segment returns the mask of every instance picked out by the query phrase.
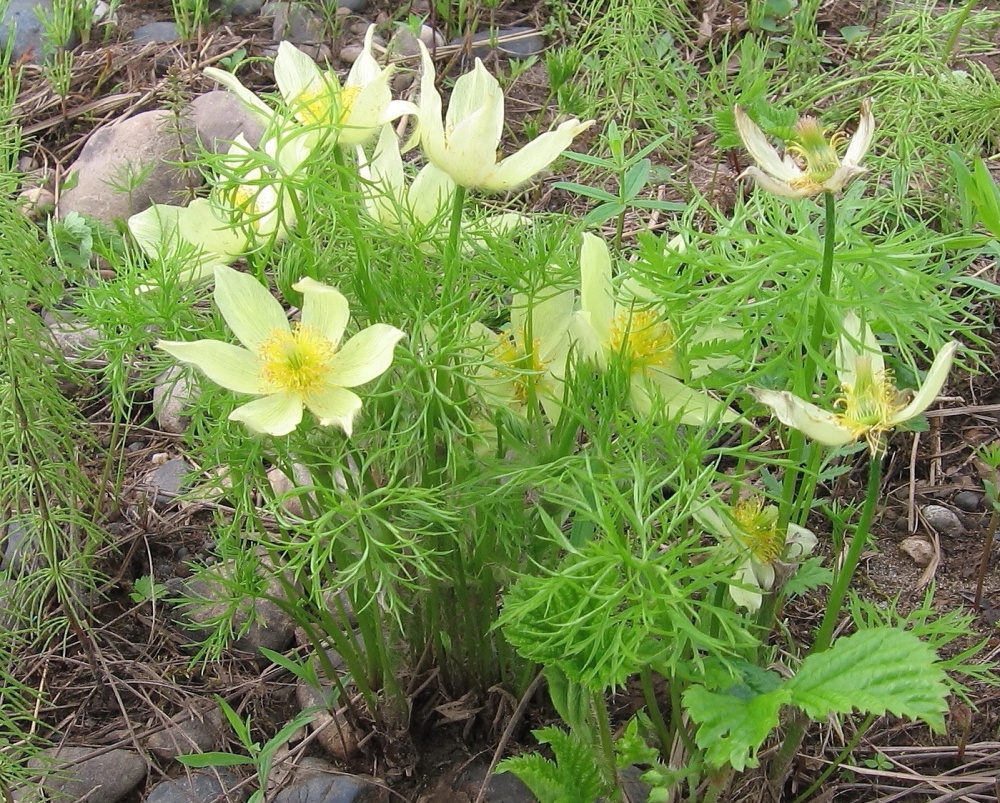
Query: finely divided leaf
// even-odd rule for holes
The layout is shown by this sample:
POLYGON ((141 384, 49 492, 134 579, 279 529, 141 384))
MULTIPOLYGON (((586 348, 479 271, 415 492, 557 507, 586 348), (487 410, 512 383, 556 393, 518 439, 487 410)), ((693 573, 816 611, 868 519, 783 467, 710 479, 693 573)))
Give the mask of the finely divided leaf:
POLYGON ((943 732, 947 690, 944 673, 933 650, 913 633, 896 628, 881 627, 865 630, 845 638, 838 639, 828 651, 807 657, 796 675, 784 685, 791 696, 791 703, 801 708, 813 719, 823 719, 830 713, 850 713, 855 709, 880 715, 886 712, 924 721, 936 732, 943 732))

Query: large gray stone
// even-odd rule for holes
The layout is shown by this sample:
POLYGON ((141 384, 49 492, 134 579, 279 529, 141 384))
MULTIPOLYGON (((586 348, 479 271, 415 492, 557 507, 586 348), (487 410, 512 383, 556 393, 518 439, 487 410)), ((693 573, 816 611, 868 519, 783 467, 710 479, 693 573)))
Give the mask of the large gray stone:
POLYGON ((41 770, 42 778, 38 784, 14 790, 13 796, 16 803, 40 800, 42 795, 51 800, 76 800, 84 798, 90 803, 115 803, 134 789, 146 777, 147 763, 135 753, 119 749, 107 751, 92 748, 67 746, 60 748, 50 748, 29 762, 30 769, 41 770))
POLYGON ((320 771, 313 770, 302 774, 273 798, 273 803, 385 803, 389 797, 388 790, 374 779, 337 773, 326 774, 320 771))
POLYGON ((69 171, 77 183, 63 192, 58 208, 60 217, 76 210, 109 224, 116 219, 123 219, 142 211, 155 203, 185 203, 190 187, 201 183, 201 177, 196 171, 182 169, 175 164, 185 155, 180 146, 182 139, 190 157, 196 153, 190 123, 184 118, 178 119, 168 110, 156 110, 142 113, 99 129, 93 133, 69 171), (128 192, 119 191, 114 185, 130 187, 128 192))
POLYGON ((257 147, 263 133, 263 124, 235 94, 225 90, 213 90, 194 99, 190 105, 191 114, 190 119, 199 140, 204 148, 214 153, 226 153, 231 143, 242 133, 250 147, 257 147))
POLYGON ((213 701, 210 707, 203 711, 184 710, 172 718, 172 724, 165 729, 150 735, 145 743, 148 749, 164 760, 173 759, 180 755, 205 752, 218 748, 224 729, 223 717, 217 705, 213 701))
POLYGON ((166 43, 182 39, 175 21, 157 21, 144 24, 135 29, 132 34, 132 41, 139 44, 166 43))
MULTIPOLYGON (((531 27, 515 26, 491 31, 483 31, 473 35, 471 41, 471 55, 476 58, 485 59, 495 51, 501 58, 511 58, 524 59, 544 53, 546 46, 546 40, 543 34, 531 27), (497 41, 503 39, 507 41, 497 41)), ((464 37, 457 37, 448 44, 462 47, 465 43, 464 37)))
POLYGON ((5 45, 11 38, 11 61, 40 62, 46 60, 60 46, 73 47, 77 42, 76 34, 72 34, 69 41, 55 43, 49 42, 45 36, 44 27, 42 20, 52 15, 53 9, 52 0, 10 0, 0 21, 0 45, 5 45))
POLYGON ((240 778, 229 769, 205 769, 174 779, 164 780, 154 786, 146 798, 146 803, 242 803, 249 797, 249 791, 245 785, 237 789, 240 784, 240 778))

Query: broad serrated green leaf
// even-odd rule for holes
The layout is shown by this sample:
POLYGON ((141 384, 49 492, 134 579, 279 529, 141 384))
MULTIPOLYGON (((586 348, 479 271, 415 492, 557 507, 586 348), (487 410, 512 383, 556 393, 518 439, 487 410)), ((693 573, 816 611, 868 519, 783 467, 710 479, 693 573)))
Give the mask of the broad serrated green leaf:
POLYGON ((881 627, 865 630, 837 640, 829 650, 806 658, 797 674, 784 685, 791 696, 790 702, 803 710, 813 719, 823 719, 831 713, 850 713, 854 710, 881 715, 888 711, 896 715, 924 721, 936 732, 943 732, 947 689, 943 670, 934 651, 912 633, 896 628, 881 627))
POLYGON ((715 768, 730 764, 737 772, 758 765, 757 750, 771 731, 778 726, 780 708, 789 701, 789 693, 783 688, 747 698, 745 686, 741 686, 741 695, 711 692, 701 686, 693 686, 683 694, 683 703, 692 720, 699 725, 694 738, 698 746, 705 750, 706 761, 715 768))

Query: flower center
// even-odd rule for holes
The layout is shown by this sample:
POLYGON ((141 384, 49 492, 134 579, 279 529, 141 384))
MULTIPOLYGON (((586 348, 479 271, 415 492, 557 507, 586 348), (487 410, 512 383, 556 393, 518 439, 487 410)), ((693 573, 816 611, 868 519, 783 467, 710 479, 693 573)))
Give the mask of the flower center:
POLYGON ((616 314, 612 323, 609 344, 612 352, 622 355, 628 362, 631 372, 638 372, 650 367, 663 367, 669 365, 674 354, 675 338, 671 326, 654 310, 621 309, 616 314))
POLYGON ((744 547, 748 550, 753 560, 761 564, 770 564, 779 558, 785 546, 786 536, 779 532, 777 525, 777 510, 771 506, 765 506, 761 496, 739 501, 733 508, 733 517, 739 529, 739 539, 744 547))
POLYGON ((790 182, 793 186, 819 186, 832 177, 842 163, 836 149, 846 141, 846 137, 841 131, 828 138, 823 128, 816 119, 810 116, 804 116, 795 124, 795 138, 786 144, 786 151, 798 157, 805 162, 804 175, 790 182))
POLYGON ((290 331, 275 330, 269 339, 260 346, 259 354, 262 364, 261 373, 263 381, 273 388, 272 392, 288 392, 301 396, 307 396, 322 389, 329 373, 336 348, 327 338, 310 328, 298 324, 290 331))
POLYGON ((905 407, 908 402, 907 394, 899 391, 893 383, 891 373, 887 371, 872 371, 868 357, 860 357, 854 386, 845 384, 842 388, 843 395, 835 403, 843 408, 837 419, 841 424, 852 431, 856 440, 864 436, 873 452, 877 450, 881 434, 892 428, 890 423, 897 412, 905 407))
POLYGON ((258 203, 260 188, 252 185, 240 185, 230 191, 230 199, 232 207, 240 213, 241 223, 248 223, 255 231, 259 231, 261 212, 258 203))
MULTIPOLYGON (((524 344, 526 338, 522 327, 516 335, 509 332, 501 336, 501 341, 493 348, 493 355, 496 361, 501 364, 504 373, 510 374, 504 378, 511 382, 516 400, 523 405, 528 402, 528 381, 534 381, 536 387, 541 384, 548 361, 542 360, 540 356, 540 341, 536 338, 532 340, 530 356, 524 344)), ((499 377, 502 372, 497 370, 495 374, 499 377)))
POLYGON ((341 88, 325 77, 321 80, 315 81, 298 94, 291 105, 297 118, 306 125, 343 125, 349 116, 354 102, 361 88, 352 86, 341 88))

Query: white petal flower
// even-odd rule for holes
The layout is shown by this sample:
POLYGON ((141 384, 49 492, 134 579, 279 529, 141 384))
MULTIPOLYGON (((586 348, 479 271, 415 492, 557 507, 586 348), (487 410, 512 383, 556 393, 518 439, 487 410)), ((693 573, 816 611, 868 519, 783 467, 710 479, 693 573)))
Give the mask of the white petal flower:
POLYGON ((347 301, 336 289, 307 278, 292 286, 304 296, 301 321, 294 326, 290 325, 280 304, 257 279, 226 267, 217 267, 215 297, 221 313, 244 348, 209 340, 190 342, 160 341, 157 346, 183 362, 196 365, 212 380, 232 391, 263 397, 238 407, 230 416, 255 431, 278 436, 290 433, 301 421, 304 408, 309 409, 323 426, 335 425, 350 436, 354 419, 361 407, 361 399, 349 389, 381 376, 391 365, 394 347, 405 333, 386 324, 374 324, 340 345, 349 317, 347 301))
POLYGON ((752 177, 763 188, 776 195, 792 198, 802 198, 825 192, 836 193, 842 190, 866 169, 861 164, 872 142, 875 126, 870 99, 863 102, 858 128, 851 138, 843 158, 837 156, 837 149, 847 138, 841 133, 828 138, 816 119, 808 116, 800 118, 795 127, 795 139, 786 143, 784 155, 780 155, 770 143, 767 137, 739 106, 735 107, 735 117, 738 130, 745 146, 757 164, 746 169, 743 175, 752 177))
POLYGON ((959 344, 954 341, 948 343, 938 352, 921 386, 916 393, 898 390, 884 364, 881 348, 867 324, 863 323, 850 311, 845 317, 836 353, 837 369, 842 395, 837 401, 840 412, 827 411, 788 392, 750 388, 750 392, 761 402, 770 407, 779 421, 802 432, 809 438, 825 445, 838 446, 855 442, 864 437, 874 455, 881 449, 884 434, 919 415, 931 405, 945 383, 959 344))
POLYGON ((449 175, 462 187, 494 191, 507 190, 523 184, 550 164, 571 144, 574 138, 591 126, 594 121, 581 122, 574 118, 563 123, 556 129, 540 136, 516 153, 498 162, 497 157, 504 125, 504 97, 498 83, 478 58, 473 70, 456 79, 446 118, 442 120, 442 100, 435 86, 436 75, 434 66, 426 47, 420 43, 422 62, 421 92, 419 109, 421 145, 428 160, 449 175))
POLYGON ((730 408, 703 392, 690 388, 680 381, 677 359, 678 342, 674 331, 661 308, 634 296, 620 303, 614 296, 610 253, 604 240, 585 232, 581 252, 581 308, 575 315, 571 327, 571 337, 581 358, 593 360, 604 371, 612 360, 620 360, 631 376, 631 400, 637 411, 644 415, 661 414, 687 424, 701 424, 713 420, 732 422, 740 418, 730 408))

